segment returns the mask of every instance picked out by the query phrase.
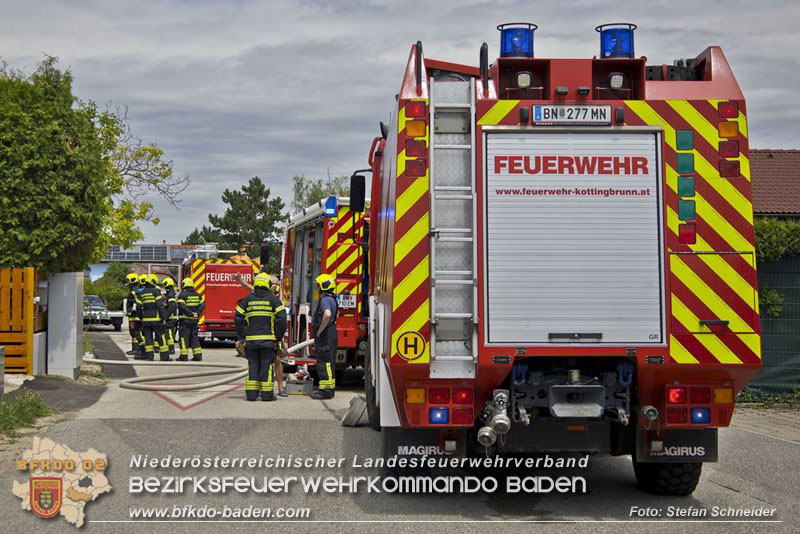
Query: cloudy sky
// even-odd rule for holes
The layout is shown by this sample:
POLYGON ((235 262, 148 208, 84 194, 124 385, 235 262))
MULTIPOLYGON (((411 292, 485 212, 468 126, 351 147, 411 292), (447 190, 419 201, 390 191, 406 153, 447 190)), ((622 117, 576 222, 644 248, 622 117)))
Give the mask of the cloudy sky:
POLYGON ((413 41, 422 40, 427 57, 477 65, 479 45, 487 40, 491 58, 498 56, 498 23, 524 20, 537 23, 536 55, 540 57, 590 57, 598 53, 597 23, 624 21, 637 23, 636 52, 657 64, 696 55, 709 45, 721 45, 747 98, 752 148, 800 148, 800 69, 798 65, 800 10, 795 2, 682 0, 625 2, 565 1, 474 1, 305 0, 287 1, 209 0, 113 1, 1 1, 0 56, 14 67, 31 70, 44 54, 54 55, 75 74, 74 91, 80 98, 128 106, 134 131, 146 140, 157 142, 174 162, 176 173, 189 173, 192 183, 178 211, 153 197, 162 224, 144 228, 148 242, 178 242, 195 227, 207 223, 207 214, 222 212, 221 191, 238 187, 257 174, 289 204, 291 175, 319 176, 348 174, 365 166, 370 142, 378 132, 378 121, 387 119, 413 41))

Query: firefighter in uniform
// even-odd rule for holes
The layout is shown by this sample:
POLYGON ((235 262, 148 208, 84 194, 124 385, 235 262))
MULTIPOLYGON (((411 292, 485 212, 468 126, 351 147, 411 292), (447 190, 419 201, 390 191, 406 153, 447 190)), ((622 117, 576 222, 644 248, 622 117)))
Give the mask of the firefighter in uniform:
POLYGON ((164 298, 159 279, 156 274, 150 274, 150 280, 152 285, 158 293, 161 298, 164 309, 164 314, 161 323, 159 323, 154 344, 155 351, 159 352, 161 361, 171 361, 169 354, 169 350, 167 342, 167 330, 166 321, 168 320, 167 309, 167 302, 164 298))
POLYGON ((312 328, 314 336, 314 344, 317 361, 316 365, 317 375, 319 379, 319 389, 313 392, 312 398, 321 400, 334 398, 335 392, 335 378, 334 369, 338 340, 336 325, 336 319, 338 311, 338 304, 334 293, 335 287, 335 280, 333 276, 324 274, 315 278, 320 290, 320 296, 312 320, 312 328))
POLYGON ((182 282, 182 289, 177 298, 180 336, 180 354, 179 361, 187 361, 190 348, 192 352, 192 361, 202 361, 202 351, 198 334, 198 319, 204 310, 205 306, 205 299, 195 290, 193 280, 187 277, 182 282))
POLYGON ((274 401, 273 366, 276 356, 277 343, 285 334, 287 322, 285 308, 279 298, 270 291, 271 277, 264 272, 255 276, 253 292, 236 303, 235 322, 239 339, 245 339, 245 353, 248 360, 249 371, 245 389, 247 401, 256 401, 260 392, 262 401, 274 401))
POLYGON ((174 332, 177 326, 178 320, 178 313, 177 296, 175 290, 175 283, 171 278, 167 277, 162 281, 162 285, 165 289, 164 297, 167 313, 167 318, 165 326, 165 331, 169 349, 169 355, 175 354, 175 341, 174 332))
POLYGON ((137 273, 129 273, 126 278, 126 284, 128 288, 128 294, 125 303, 125 313, 128 319, 129 329, 131 340, 132 349, 126 353, 129 355, 141 355, 144 350, 140 343, 141 324, 138 320, 138 316, 135 303, 137 291, 139 288, 137 273))
MULTIPOLYGON (((138 292, 136 300, 137 310, 142 326, 142 330, 145 341, 145 354, 144 359, 150 361, 154 361, 154 346, 157 342, 162 330, 162 323, 166 318, 166 309, 164 305, 160 290, 156 287, 153 280, 154 276, 144 274, 139 277, 140 285, 145 286, 138 292)), ((168 353, 161 352, 161 360, 169 359, 168 353)))

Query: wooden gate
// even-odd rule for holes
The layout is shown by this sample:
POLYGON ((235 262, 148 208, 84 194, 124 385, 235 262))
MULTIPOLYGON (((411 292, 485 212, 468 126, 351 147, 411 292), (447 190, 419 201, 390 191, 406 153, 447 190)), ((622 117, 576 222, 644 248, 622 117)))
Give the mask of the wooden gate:
POLYGON ((0 346, 5 346, 5 372, 32 374, 34 321, 36 307, 34 301, 36 285, 36 277, 33 267, 26 268, 0 268, 0 346))

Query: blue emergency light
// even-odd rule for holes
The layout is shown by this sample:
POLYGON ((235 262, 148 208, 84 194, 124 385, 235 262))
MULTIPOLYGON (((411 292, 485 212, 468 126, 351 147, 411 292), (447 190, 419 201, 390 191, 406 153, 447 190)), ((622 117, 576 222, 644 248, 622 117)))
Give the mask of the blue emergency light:
POLYGON ((449 408, 429 408, 429 420, 430 424, 448 424, 449 420, 449 408))
POLYGON ((708 407, 701 407, 699 408, 695 407, 691 409, 691 423, 696 424, 710 424, 711 420, 711 409, 708 407))
POLYGON ((601 49, 601 58, 605 59, 616 58, 634 58, 634 30, 638 27, 634 24, 626 23, 611 23, 602 25, 596 27, 595 30, 600 33, 601 49))
POLYGON ((324 215, 326 217, 335 217, 337 214, 337 197, 332 195, 327 198, 325 202, 324 215))
POLYGON ((500 57, 517 57, 534 58, 534 31, 539 27, 531 23, 506 23, 496 26, 501 34, 501 46, 500 57))

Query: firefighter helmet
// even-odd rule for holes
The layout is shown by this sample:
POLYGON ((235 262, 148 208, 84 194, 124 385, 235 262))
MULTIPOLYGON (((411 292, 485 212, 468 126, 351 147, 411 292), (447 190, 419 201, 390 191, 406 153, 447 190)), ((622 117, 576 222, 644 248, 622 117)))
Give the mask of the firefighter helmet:
POLYGON ((272 277, 268 274, 264 273, 260 273, 255 276, 254 281, 254 287, 261 287, 269 289, 271 285, 272 281, 272 277))
POLYGON ((149 275, 147 274, 140 274, 138 278, 139 283, 143 285, 149 283, 149 275))
POLYGON ((150 281, 152 285, 157 286, 159 285, 159 280, 158 275, 154 274, 150 274, 150 281))
POLYGON ((167 288, 174 287, 175 284, 171 277, 165 277, 162 281, 161 283, 163 287, 167 288))
POLYGON ((319 284, 321 291, 333 291, 335 285, 335 281, 334 277, 328 274, 320 274, 316 279, 317 284, 319 284))
POLYGON ((194 288, 194 283, 192 279, 188 277, 186 278, 184 278, 182 282, 182 287, 185 287, 194 288))
POLYGON ((128 283, 130 284, 134 284, 138 282, 138 275, 135 273, 129 273, 126 277, 128 283))

